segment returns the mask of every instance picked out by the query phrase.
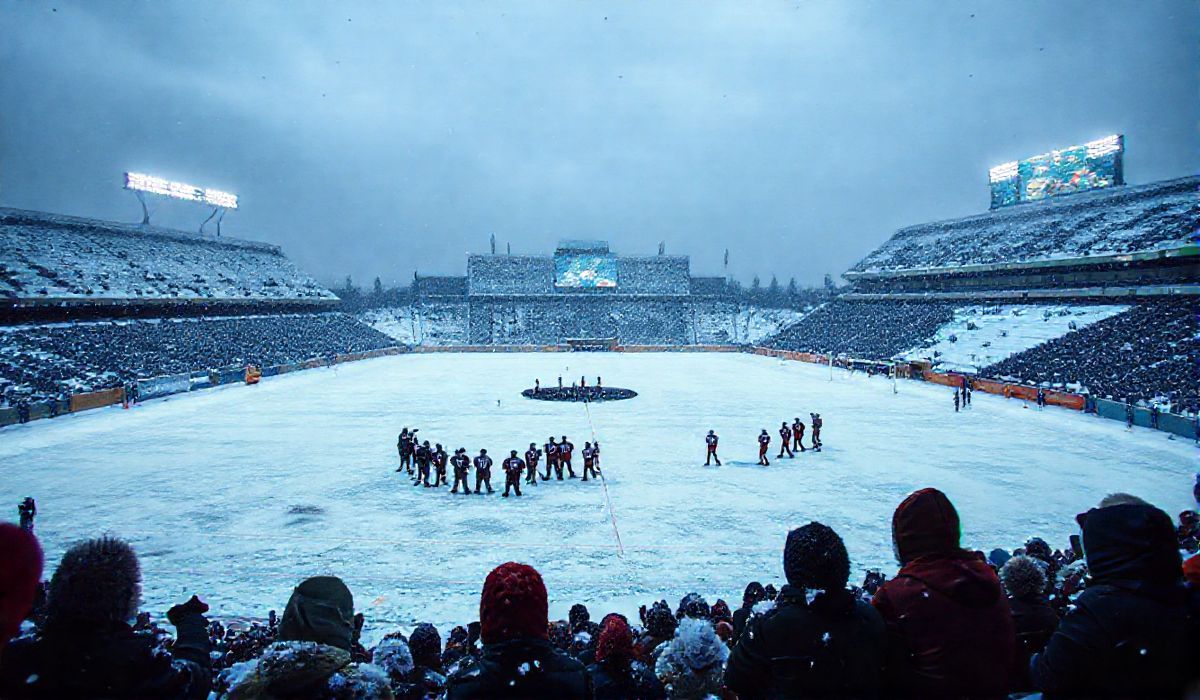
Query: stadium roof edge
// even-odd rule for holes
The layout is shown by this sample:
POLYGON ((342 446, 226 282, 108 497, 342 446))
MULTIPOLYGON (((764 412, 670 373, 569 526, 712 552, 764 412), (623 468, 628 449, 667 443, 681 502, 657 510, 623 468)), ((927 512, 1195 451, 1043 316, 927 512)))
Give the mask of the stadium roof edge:
POLYGON ((1087 266, 1116 263, 1142 262, 1154 260, 1200 256, 1200 245, 1189 244, 1181 246, 1128 253, 1064 258, 1053 258, 1007 263, 997 263, 886 270, 850 270, 843 273, 842 277, 849 281, 898 278, 1022 270, 1035 270, 1051 268, 1087 266))
POLYGON ((252 249, 283 255, 281 247, 271 243, 221 236, 209 235, 150 225, 134 224, 33 210, 0 207, 0 225, 38 225, 68 228, 88 228, 116 234, 136 235, 166 239, 187 243, 215 245, 228 247, 252 249))
POLYGON ((1189 187, 1200 194, 1200 175, 1190 175, 1181 177, 1135 185, 1123 185, 1052 197, 1047 199, 1020 203, 969 215, 909 225, 897 229, 893 235, 920 228, 971 223, 975 221, 989 219, 1016 218, 1048 210, 1069 209, 1095 204, 1099 200, 1119 201, 1123 199, 1152 195, 1162 190, 1185 189, 1189 187))
POLYGON ((870 293, 850 292, 839 295, 839 299, 851 301, 913 301, 998 300, 1077 299, 1097 299, 1114 300, 1169 296, 1200 297, 1200 284, 1184 284, 1180 285, 1150 285, 1103 287, 1055 288, 1048 289, 975 291, 870 293))

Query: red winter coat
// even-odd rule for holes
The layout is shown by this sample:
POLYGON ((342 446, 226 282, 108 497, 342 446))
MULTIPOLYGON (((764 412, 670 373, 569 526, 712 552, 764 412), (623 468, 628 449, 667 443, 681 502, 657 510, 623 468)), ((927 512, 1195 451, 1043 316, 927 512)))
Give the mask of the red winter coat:
POLYGON ((888 631, 888 650, 885 671, 885 694, 889 697, 945 697, 1006 698, 1015 654, 1015 628, 1008 604, 997 576, 980 555, 959 549, 959 523, 957 513, 945 495, 934 489, 924 489, 911 495, 898 507, 893 518, 893 537, 903 566, 897 576, 882 586, 872 601, 885 620, 888 631))

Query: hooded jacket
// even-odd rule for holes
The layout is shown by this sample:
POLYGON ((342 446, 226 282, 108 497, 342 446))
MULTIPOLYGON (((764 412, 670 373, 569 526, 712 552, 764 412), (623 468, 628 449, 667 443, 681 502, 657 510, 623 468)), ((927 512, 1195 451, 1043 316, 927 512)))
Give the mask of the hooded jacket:
POLYGON ((307 700, 392 700, 393 696, 387 674, 380 668, 367 664, 352 664, 350 651, 310 641, 281 641, 270 645, 259 659, 236 664, 224 672, 224 680, 229 686, 228 693, 220 697, 230 700, 290 700, 303 698, 307 700))
POLYGON ((729 653, 727 647, 720 641, 709 621, 684 617, 676 630, 675 637, 663 645, 663 649, 655 664, 655 674, 662 684, 668 698, 699 700, 714 695, 719 695, 723 687, 724 665, 729 653))
POLYGON ((999 579, 982 557, 959 548, 959 519, 956 511, 945 495, 935 489, 921 489, 903 501, 893 515, 893 539, 903 568, 877 591, 872 603, 882 616, 888 630, 887 655, 884 672, 885 690, 887 696, 1005 698, 1015 654, 1015 628, 999 579))
POLYGON ((1159 509, 1143 504, 1123 504, 1090 511, 1083 522, 1082 540, 1091 580, 1051 637, 1044 652, 1031 660, 1031 678, 1046 698, 1103 697, 1182 697, 1184 686, 1200 674, 1200 661, 1196 654, 1197 620, 1188 611, 1186 590, 1183 585, 1181 563, 1171 519, 1159 509))
POLYGON ((845 590, 815 596, 812 602, 808 602, 805 589, 787 585, 781 590, 773 608, 764 614, 750 618, 730 657, 725 673, 725 685, 742 699, 773 698, 873 697, 878 693, 886 635, 883 621, 877 611, 845 590))

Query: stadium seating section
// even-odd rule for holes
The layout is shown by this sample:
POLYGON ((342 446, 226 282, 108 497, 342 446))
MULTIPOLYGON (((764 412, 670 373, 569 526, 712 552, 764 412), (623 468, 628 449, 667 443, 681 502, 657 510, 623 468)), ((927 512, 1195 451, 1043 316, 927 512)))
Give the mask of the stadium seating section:
POLYGON ((37 400, 123 385, 136 379, 209 370, 294 363, 341 353, 362 352, 397 345, 391 338, 343 313, 323 313, 222 318, 143 320, 26 326, 0 328, 0 395, 6 399, 1 405, 20 399, 37 400))
POLYGON ((137 300, 160 299, 266 300, 335 300, 336 296, 293 265, 277 247, 265 244, 197 236, 158 228, 134 226, 22 210, 0 209, 0 299, 114 299, 137 300))
POLYGON ((1191 177, 1144 185, 1097 191, 1012 207, 970 217, 922 224, 901 229, 890 239, 856 265, 852 271, 866 271, 935 268, 1073 258, 1168 248, 1188 243, 1200 227, 1200 202, 1196 195, 1200 177, 1191 177))

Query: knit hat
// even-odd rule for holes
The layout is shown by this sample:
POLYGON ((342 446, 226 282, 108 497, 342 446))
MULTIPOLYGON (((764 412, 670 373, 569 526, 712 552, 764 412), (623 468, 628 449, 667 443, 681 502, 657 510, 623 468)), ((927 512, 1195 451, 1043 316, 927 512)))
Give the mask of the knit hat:
POLYGON ((666 604, 662 602, 655 602, 646 613, 645 626, 647 631, 652 635, 660 639, 665 639, 673 636, 677 625, 676 619, 666 604))
POLYGON ((987 561, 994 566, 998 568, 1003 567, 1006 562, 1013 556, 1010 553, 1003 549, 999 548, 995 548, 987 555, 987 561))
POLYGON ((119 539, 106 536, 76 544, 64 554, 49 584, 46 628, 60 628, 67 632, 76 626, 103 626, 129 621, 134 617, 141 594, 141 578, 139 560, 130 545, 119 539))
POLYGON ((1186 581, 1194 586, 1200 585, 1200 553, 1190 557, 1183 562, 1182 568, 1184 575, 1186 581))
POLYGON ((392 677, 397 679, 402 678, 414 668, 414 662, 409 645, 400 633, 394 632, 384 637, 375 648, 372 655, 372 663, 385 671, 392 677))
POLYGON ((1020 599, 1041 593, 1046 588, 1046 576, 1042 566, 1033 558, 1023 555, 1010 558, 1000 569, 999 576, 1007 592, 1015 598, 1020 599))
POLYGON ((700 594, 694 592, 686 595, 680 602, 679 613, 680 617, 686 617, 700 619, 708 619, 710 616, 710 609, 708 604, 700 594))
POLYGON ((576 603, 569 609, 568 619, 571 628, 573 632, 578 632, 586 623, 590 621, 590 614, 586 606, 580 603, 576 603))
POLYGON ((353 599, 350 590, 340 578, 329 576, 318 576, 307 579, 294 589, 280 620, 278 638, 282 641, 311 641, 350 651, 354 622, 353 599))
POLYGON ((713 621, 728 621, 732 620, 732 613, 727 603, 723 599, 719 599, 712 605, 710 616, 713 621))
POLYGON ((409 646, 415 664, 431 668, 439 668, 441 664, 441 656, 442 646, 439 632, 431 623, 419 623, 409 637, 409 646))
POLYGON ((596 648, 595 657, 598 662, 609 660, 620 662, 629 660, 633 654, 633 638, 632 633, 626 621, 618 616, 608 617, 600 633, 596 648))
POLYGON ((538 572, 530 566, 512 562, 501 565, 488 574, 484 583, 480 605, 481 638, 484 644, 488 644, 522 638, 546 639, 548 634, 548 603, 547 592, 542 578, 538 572))
POLYGON ((849 575, 849 558, 843 541, 832 529, 820 523, 813 522, 789 532, 784 549, 783 563, 785 575, 790 585, 808 589, 839 590, 845 588, 849 575))
POLYGON ((0 562, 4 563, 0 570, 0 648, 16 634, 35 600, 43 569, 43 555, 40 545, 32 533, 9 523, 0 523, 0 562))
POLYGON ((902 564, 922 556, 951 554, 959 550, 960 534, 960 520, 954 506, 942 492, 933 488, 926 488, 914 492, 899 505, 894 513, 892 523, 893 540, 898 558, 902 564))
POLYGON ((747 604, 751 605, 766 598, 766 593, 763 585, 759 582, 755 581, 748 584, 745 589, 743 596, 743 605, 747 604))

